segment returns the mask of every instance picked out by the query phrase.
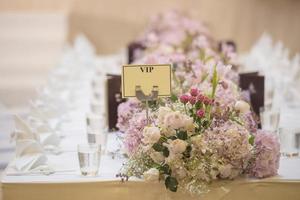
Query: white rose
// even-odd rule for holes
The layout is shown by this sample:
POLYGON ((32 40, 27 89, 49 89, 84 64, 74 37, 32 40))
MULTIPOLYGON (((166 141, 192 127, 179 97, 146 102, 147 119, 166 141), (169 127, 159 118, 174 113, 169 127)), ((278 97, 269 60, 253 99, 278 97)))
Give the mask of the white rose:
POLYGON ((154 168, 150 168, 149 170, 143 173, 144 179, 145 181, 150 182, 158 181, 159 179, 159 173, 158 169, 154 168))
POLYGON ((160 131, 158 127, 145 127, 143 131, 143 137, 144 137, 142 141, 146 144, 153 144, 157 142, 160 138, 161 136, 160 131))
POLYGON ((208 149, 207 146, 206 142, 204 140, 202 135, 199 135, 191 137, 191 141, 193 145, 203 153, 205 153, 207 150, 208 149))
POLYGON ((167 128, 168 127, 175 129, 183 128, 185 125, 185 119, 183 115, 178 111, 174 112, 166 114, 165 118, 164 119, 164 124, 167 128))
POLYGON ((170 113, 171 112, 173 111, 169 108, 167 107, 160 107, 158 111, 158 118, 159 124, 163 124, 166 114, 170 113))
POLYGON ((247 102, 240 100, 239 102, 238 100, 235 104, 234 108, 242 113, 245 113, 250 111, 250 106, 247 102))
POLYGON ((152 158, 154 162, 159 163, 160 163, 164 162, 165 158, 161 152, 152 152, 150 155, 151 159, 152 158))
POLYGON ((187 144, 185 141, 178 139, 171 141, 171 143, 169 145, 169 151, 175 154, 182 153, 186 150, 187 144))
POLYGON ((187 132, 189 133, 193 133, 195 129, 193 118, 189 117, 190 116, 185 116, 185 130, 189 131, 187 132))
POLYGON ((202 135, 197 135, 192 137, 191 138, 191 143, 196 146, 201 146, 202 140, 202 135))
POLYGON ((176 134, 176 130, 169 128, 164 128, 166 127, 162 128, 162 131, 165 136, 170 137, 175 135, 176 134))

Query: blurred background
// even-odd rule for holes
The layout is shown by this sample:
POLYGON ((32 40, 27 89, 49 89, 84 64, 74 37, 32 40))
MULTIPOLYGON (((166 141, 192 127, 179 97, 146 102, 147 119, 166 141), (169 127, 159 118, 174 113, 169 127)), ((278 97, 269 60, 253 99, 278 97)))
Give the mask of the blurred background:
POLYGON ((254 43, 264 32, 268 32, 275 41, 281 40, 285 46, 290 49, 292 55, 296 52, 300 52, 300 0, 226 0, 222 1, 216 0, 166 0, 162 1, 156 0, 147 1, 143 0, 43 0, 0 0, 0 101, 2 106, 12 111, 21 109, 28 104, 28 99, 33 99, 36 93, 35 88, 43 85, 46 80, 48 71, 55 65, 65 44, 73 40, 77 34, 82 33, 95 45, 98 54, 107 54, 116 52, 137 36, 143 28, 151 15, 169 9, 176 9, 185 11, 197 19, 204 21, 210 28, 214 36, 218 39, 231 39, 237 42, 239 52, 247 52, 254 43))

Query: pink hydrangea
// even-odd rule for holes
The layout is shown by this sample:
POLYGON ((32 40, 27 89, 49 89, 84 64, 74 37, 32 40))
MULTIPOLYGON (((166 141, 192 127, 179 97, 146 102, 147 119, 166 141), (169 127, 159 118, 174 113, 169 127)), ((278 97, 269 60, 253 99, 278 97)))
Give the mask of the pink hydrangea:
POLYGON ((115 125, 119 128, 120 132, 126 132, 126 131, 129 127, 129 121, 136 112, 138 112, 142 111, 142 104, 137 99, 133 98, 132 98, 127 101, 123 103, 121 103, 118 107, 118 118, 117 125, 115 125))
POLYGON ((280 155, 280 145, 277 136, 274 134, 266 131, 260 130, 259 129, 255 135, 255 160, 250 170, 250 174, 254 176, 255 177, 262 178, 272 176, 277 174, 277 171, 279 167, 280 155))
POLYGON ((205 139, 209 147, 212 151, 217 153, 217 154, 224 164, 229 164, 236 170, 233 170, 231 175, 227 177, 233 178, 237 176, 243 172, 247 168, 249 161, 251 157, 251 151, 252 147, 248 140, 250 135, 247 129, 242 126, 229 121, 225 123, 213 128, 212 131, 207 131, 205 134, 205 139))
POLYGON ((130 155, 135 152, 140 144, 141 144, 143 136, 142 131, 147 124, 147 121, 145 112, 143 111, 144 112, 139 112, 135 113, 129 121, 129 126, 125 133, 124 139, 123 141, 126 152, 130 155))

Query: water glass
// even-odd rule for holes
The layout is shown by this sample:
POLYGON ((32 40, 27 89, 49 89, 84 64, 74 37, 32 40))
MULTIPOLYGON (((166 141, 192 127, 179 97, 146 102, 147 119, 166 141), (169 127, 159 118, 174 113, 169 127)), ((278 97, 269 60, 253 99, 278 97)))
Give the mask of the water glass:
POLYGON ((274 131, 274 132, 278 131, 279 124, 280 120, 280 111, 278 109, 274 109, 266 107, 262 108, 260 108, 260 117, 262 128, 262 129, 270 131, 274 131))
POLYGON ((84 176, 96 176, 98 173, 99 168, 100 164, 101 154, 101 145, 93 144, 82 144, 78 145, 78 157, 81 174, 84 176))
POLYGON ((94 113, 89 113, 88 115, 87 113, 86 120, 86 124, 88 129, 95 130, 101 130, 103 127, 103 117, 99 116, 101 115, 92 114, 94 113))
POLYGON ((281 148, 281 154, 282 156, 291 157, 299 156, 300 148, 300 131, 292 128, 279 128, 279 136, 281 148))
POLYGON ((92 101, 90 107, 91 105, 91 112, 98 115, 103 115, 105 106, 104 107, 103 103, 96 101, 92 101))
POLYGON ((87 132, 87 140, 89 144, 96 144, 101 145, 102 149, 101 148, 102 153, 105 153, 107 144, 108 132, 104 130, 100 131, 101 130, 94 130, 88 129, 87 132))

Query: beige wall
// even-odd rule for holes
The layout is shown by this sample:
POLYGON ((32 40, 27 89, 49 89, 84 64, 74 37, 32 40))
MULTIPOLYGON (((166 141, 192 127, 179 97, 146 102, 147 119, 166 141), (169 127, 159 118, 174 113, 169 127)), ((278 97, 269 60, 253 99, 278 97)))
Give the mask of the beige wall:
POLYGON ((0 0, 0 12, 3 11, 59 11, 68 12, 69 9, 73 0, 0 0))
POLYGON ((85 32, 96 45, 100 53, 111 53, 123 46, 137 35, 145 24, 148 17, 153 14, 169 8, 175 8, 187 11, 197 18, 201 19, 209 24, 214 35, 220 39, 234 39, 238 44, 240 50, 245 51, 253 44, 264 31, 269 32, 277 40, 282 40, 286 46, 290 48, 292 52, 300 52, 300 0, 0 0, 0 10, 25 10, 62 11, 70 14, 69 23, 70 27, 70 39, 79 32, 85 32))
POLYGON ((300 51, 300 0, 150 0, 88 0, 90 1, 75 0, 72 4, 70 19, 70 34, 72 38, 77 31, 84 31, 92 40, 97 46, 100 52, 113 52, 119 47, 124 45, 138 34, 146 22, 147 18, 151 15, 169 8, 175 8, 184 10, 190 12, 192 16, 207 22, 216 38, 221 39, 234 39, 237 43, 241 51, 248 50, 264 31, 268 32, 277 40, 282 40, 286 46, 290 48, 293 52, 300 51))

